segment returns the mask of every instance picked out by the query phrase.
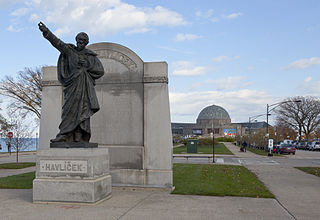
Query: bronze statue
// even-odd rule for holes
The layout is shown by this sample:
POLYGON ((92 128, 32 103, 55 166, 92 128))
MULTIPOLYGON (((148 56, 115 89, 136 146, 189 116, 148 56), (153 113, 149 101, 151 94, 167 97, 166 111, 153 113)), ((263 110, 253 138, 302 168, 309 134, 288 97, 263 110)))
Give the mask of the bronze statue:
POLYGON ((99 105, 94 86, 95 86, 95 80, 103 76, 104 72, 103 66, 95 53, 89 49, 85 48, 89 41, 89 38, 87 34, 83 32, 79 33, 76 37, 77 45, 67 44, 62 41, 58 38, 41 22, 38 25, 43 35, 55 48, 61 52, 58 60, 57 69, 59 82, 64 86, 64 102, 62 110, 61 122, 59 126, 60 131, 57 135, 56 138, 51 140, 52 143, 57 142, 89 142, 91 136, 90 123, 90 117, 99 110, 99 105))

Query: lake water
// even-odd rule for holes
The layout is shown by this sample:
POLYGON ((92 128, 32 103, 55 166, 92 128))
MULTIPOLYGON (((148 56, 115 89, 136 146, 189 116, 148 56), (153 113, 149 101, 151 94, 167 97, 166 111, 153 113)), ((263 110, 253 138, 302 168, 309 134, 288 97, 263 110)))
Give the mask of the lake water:
MULTIPOLYGON (((29 138, 28 141, 28 146, 27 148, 22 150, 23 151, 35 151, 37 146, 39 147, 38 142, 39 144, 39 138, 29 138)), ((8 138, 0 138, 0 142, 2 149, 1 148, 0 152, 8 152, 7 144, 8 140, 8 138)))

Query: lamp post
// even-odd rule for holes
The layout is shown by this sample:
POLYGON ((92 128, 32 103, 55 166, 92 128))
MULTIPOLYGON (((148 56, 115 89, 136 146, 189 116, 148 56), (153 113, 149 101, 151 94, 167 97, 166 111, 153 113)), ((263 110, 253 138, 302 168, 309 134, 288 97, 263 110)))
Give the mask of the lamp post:
POLYGON ((213 157, 213 162, 211 163, 215 163, 214 152, 214 125, 212 122, 212 134, 213 138, 212 139, 213 143, 212 144, 213 152, 213 156, 212 159, 213 157))
MULTIPOLYGON (((289 100, 290 101, 284 101, 276 103, 269 105, 267 103, 267 109, 266 120, 267 124, 266 129, 266 136, 268 140, 269 138, 269 131, 268 116, 272 114, 269 113, 279 106, 286 103, 293 102, 299 103, 302 101, 300 100, 293 101, 289 100), (270 107, 274 107, 272 108, 269 110, 270 107)), ((269 150, 268 156, 272 156, 271 147, 269 150)), ((268 146, 268 141, 267 143, 267 148, 268 146)))

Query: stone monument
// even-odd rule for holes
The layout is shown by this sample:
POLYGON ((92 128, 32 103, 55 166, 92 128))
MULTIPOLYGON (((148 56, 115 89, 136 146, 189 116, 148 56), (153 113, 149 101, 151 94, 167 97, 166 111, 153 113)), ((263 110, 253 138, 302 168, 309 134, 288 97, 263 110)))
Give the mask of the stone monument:
POLYGON ((81 32, 76 36, 77 46, 65 43, 59 39, 40 21, 39 28, 45 38, 57 49, 61 52, 58 62, 57 78, 63 87, 63 105, 54 107, 61 110, 61 121, 59 127, 59 131, 55 138, 50 140, 50 149, 40 149, 37 153, 37 159, 36 178, 33 182, 33 202, 72 202, 95 203, 107 198, 111 196, 111 177, 109 173, 109 156, 107 148, 98 148, 98 144, 89 142, 91 135, 90 120, 91 116, 99 110, 99 105, 94 86, 96 80, 103 76, 104 70, 101 61, 97 58, 97 54, 86 48, 89 41, 88 34, 81 32))
MULTIPOLYGON (((121 45, 113 43, 96 43, 86 47, 96 53, 104 68, 104 75, 96 81, 95 87, 100 106, 100 111, 91 117, 92 141, 98 143, 100 149, 108 149, 110 157, 110 173, 112 177, 112 186, 154 187, 172 189, 172 143, 168 88, 168 67, 166 62, 145 62, 131 50, 121 45)), ((40 149, 48 149, 50 139, 56 134, 60 119, 63 96, 63 87, 57 78, 57 67, 43 67, 43 84, 42 107, 40 127, 40 149)))

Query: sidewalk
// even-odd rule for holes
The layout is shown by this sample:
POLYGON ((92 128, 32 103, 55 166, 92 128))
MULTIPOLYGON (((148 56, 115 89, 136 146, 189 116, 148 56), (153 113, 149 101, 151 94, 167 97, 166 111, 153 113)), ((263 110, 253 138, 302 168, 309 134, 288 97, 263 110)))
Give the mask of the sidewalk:
POLYGON ((240 147, 237 146, 232 143, 228 142, 224 142, 224 145, 237 157, 255 158, 260 158, 265 156, 258 155, 251 152, 247 150, 246 152, 242 152, 240 151, 240 147))
POLYGON ((281 204, 297 219, 315 219, 315 220, 320 218, 320 211, 319 207, 320 199, 320 177, 315 176, 304 172, 292 167, 278 166, 250 166, 245 166, 255 173, 258 177, 276 197, 281 204))
POLYGON ((17 175, 19 174, 31 172, 36 170, 36 168, 34 165, 33 167, 29 167, 21 169, 0 169, 0 177, 4 177, 13 175, 17 175))
POLYGON ((263 219, 267 220, 284 219, 294 219, 279 204, 276 200, 272 199, 243 198, 239 197, 219 197, 203 196, 181 195, 172 195, 167 192, 160 191, 140 190, 125 190, 113 189, 112 198, 95 206, 74 204, 32 204, 32 190, 12 190, 0 189, 0 207, 1 219, 12 220, 41 220, 45 219, 52 220, 70 220, 68 219, 86 220, 90 219, 97 220, 114 220, 118 219, 125 220, 137 219, 138 220, 161 220, 166 219, 171 220, 191 220, 206 219, 210 220, 214 219, 233 220, 250 220, 263 219))
MULTIPOLYGON (((280 204, 296 219, 319 219, 320 213, 319 205, 320 201, 320 192, 319 188, 320 184, 320 177, 305 173, 293 167, 278 165, 245 165, 248 169, 255 173, 258 177, 276 197, 280 204)), ((247 151, 246 153, 241 153, 242 157, 255 157, 259 158, 264 156, 257 155, 247 151)), ((226 147, 232 151, 234 151, 237 147, 229 143, 225 143, 226 147)))

